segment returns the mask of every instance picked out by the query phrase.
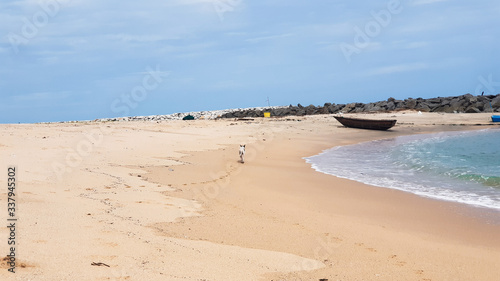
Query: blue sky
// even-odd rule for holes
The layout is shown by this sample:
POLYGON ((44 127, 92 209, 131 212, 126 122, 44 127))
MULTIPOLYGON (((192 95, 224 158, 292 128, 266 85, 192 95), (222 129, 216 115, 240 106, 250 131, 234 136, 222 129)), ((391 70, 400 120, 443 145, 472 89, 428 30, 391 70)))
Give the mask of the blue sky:
POLYGON ((0 123, 88 120, 107 117, 165 114, 180 112, 259 106, 265 106, 268 96, 272 105, 368 102, 395 98, 448 96, 483 92, 493 94, 500 93, 500 5, 500 1, 420 0, 359 1, 235 0, 147 0, 142 1, 94 0, 39 0, 5 1, 0 2, 0 85, 2 101, 0 105, 0 123))

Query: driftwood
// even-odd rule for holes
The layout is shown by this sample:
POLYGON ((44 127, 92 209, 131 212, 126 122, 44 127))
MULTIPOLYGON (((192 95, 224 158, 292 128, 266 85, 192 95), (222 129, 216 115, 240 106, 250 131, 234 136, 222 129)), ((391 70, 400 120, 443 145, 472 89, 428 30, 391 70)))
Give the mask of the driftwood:
POLYGON ((110 266, 106 264, 101 262, 97 262, 96 264, 96 262, 92 262, 91 265, 94 266, 103 266, 110 267, 110 266))

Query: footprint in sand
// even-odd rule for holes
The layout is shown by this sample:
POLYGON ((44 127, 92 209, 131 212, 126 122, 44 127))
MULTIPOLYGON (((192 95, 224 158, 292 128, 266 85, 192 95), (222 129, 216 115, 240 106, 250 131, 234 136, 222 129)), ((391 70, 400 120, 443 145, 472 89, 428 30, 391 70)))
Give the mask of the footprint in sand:
POLYGON ((406 265, 406 262, 402 261, 397 261, 396 264, 397 266, 401 266, 401 267, 406 265))
POLYGON ((356 246, 363 247, 367 250, 371 252, 375 252, 373 253, 377 252, 377 250, 373 248, 369 247, 366 247, 364 243, 355 243, 356 246))
MULTIPOLYGON (((402 267, 406 265, 407 263, 407 262, 399 260, 396 260, 395 263, 395 265, 402 267)), ((397 255, 392 255, 388 258, 393 259, 397 259, 397 255)), ((423 269, 422 272, 423 274, 423 269)))
POLYGON ((338 237, 336 237, 330 236, 333 234, 329 233, 324 233, 324 235, 330 238, 330 239, 335 241, 336 242, 341 242, 344 240, 338 237))
MULTIPOLYGON (((4 258, 0 259, 0 268, 5 269, 11 268, 9 267, 11 266, 7 263, 10 261, 10 257, 6 256, 4 258)), ((34 267, 34 265, 31 265, 21 261, 16 258, 16 266, 22 268, 30 267, 34 267)))

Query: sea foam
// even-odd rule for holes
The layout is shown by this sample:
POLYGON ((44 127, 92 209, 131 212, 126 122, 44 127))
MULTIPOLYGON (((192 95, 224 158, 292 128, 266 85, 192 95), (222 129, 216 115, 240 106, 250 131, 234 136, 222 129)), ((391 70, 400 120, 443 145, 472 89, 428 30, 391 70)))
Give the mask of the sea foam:
POLYGON ((405 136, 368 142, 353 145, 334 147, 314 156, 305 158, 307 162, 317 171, 343 178, 354 180, 376 186, 396 189, 416 194, 422 196, 500 210, 500 130, 488 130, 417 135, 405 136))

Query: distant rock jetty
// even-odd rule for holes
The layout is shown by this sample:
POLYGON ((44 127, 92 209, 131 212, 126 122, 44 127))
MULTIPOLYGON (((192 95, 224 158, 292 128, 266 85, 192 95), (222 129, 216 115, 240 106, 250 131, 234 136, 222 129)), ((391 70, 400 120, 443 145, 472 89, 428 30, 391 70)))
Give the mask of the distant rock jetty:
POLYGON ((326 103, 322 106, 318 106, 310 105, 305 107, 299 104, 296 106, 291 105, 287 107, 257 109, 247 109, 228 112, 222 115, 221 118, 233 118, 262 117, 265 112, 270 112, 272 116, 288 116, 292 115, 297 116, 324 114, 347 113, 365 113, 386 112, 408 110, 412 110, 424 112, 465 113, 500 112, 500 95, 474 96, 470 94, 451 97, 440 97, 427 99, 419 98, 416 99, 410 98, 403 100, 397 100, 393 98, 387 99, 389 100, 370 103, 354 103, 344 104, 326 103))
POLYGON ((211 120, 220 118, 225 115, 234 112, 252 111, 255 112, 262 112, 270 110, 278 110, 282 108, 288 108, 285 106, 276 106, 272 107, 259 107, 231 109, 208 111, 191 112, 168 114, 170 115, 161 115, 143 116, 123 117, 109 118, 97 119, 93 121, 100 122, 130 121, 159 121, 180 120, 189 115, 193 116, 195 120, 196 119, 200 119, 211 120))
POLYGON ((298 116, 322 114, 347 113, 365 113, 386 112, 408 110, 412 110, 425 112, 466 113, 500 112, 500 95, 474 96, 470 94, 452 97, 440 97, 427 99, 419 98, 416 99, 410 98, 403 100, 397 100, 393 98, 387 99, 389 100, 370 103, 354 103, 344 104, 326 103, 322 106, 316 106, 312 105, 306 106, 298 105, 266 107, 262 107, 244 108, 209 111, 189 112, 164 115, 141 116, 127 117, 108 118, 93 120, 99 122, 132 121, 150 121, 154 122, 174 120, 182 120, 185 116, 190 115, 197 119, 201 119, 210 120, 222 118, 244 118, 263 117, 265 112, 270 112, 272 116, 282 117, 285 116, 298 116))

